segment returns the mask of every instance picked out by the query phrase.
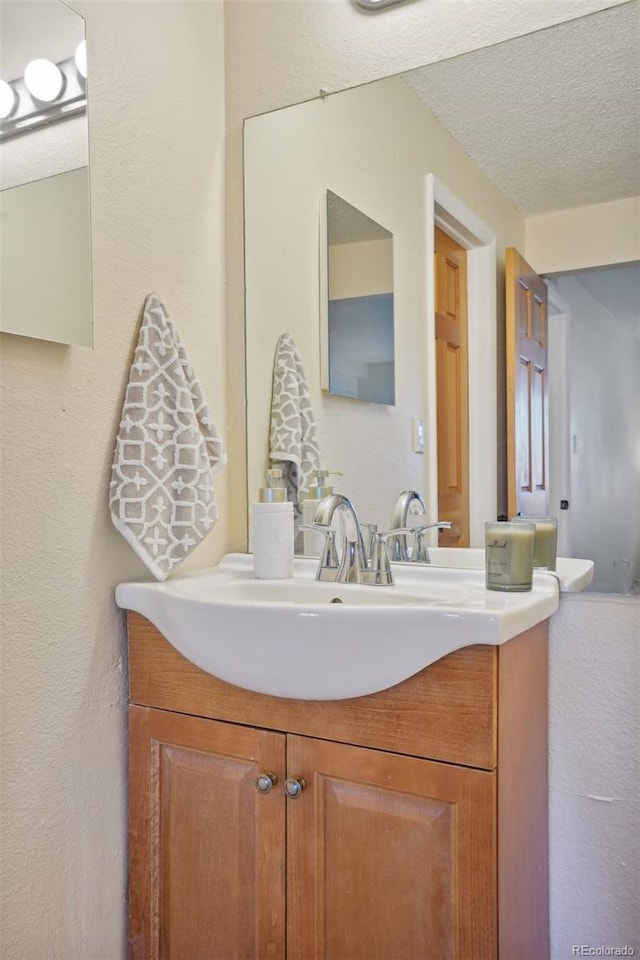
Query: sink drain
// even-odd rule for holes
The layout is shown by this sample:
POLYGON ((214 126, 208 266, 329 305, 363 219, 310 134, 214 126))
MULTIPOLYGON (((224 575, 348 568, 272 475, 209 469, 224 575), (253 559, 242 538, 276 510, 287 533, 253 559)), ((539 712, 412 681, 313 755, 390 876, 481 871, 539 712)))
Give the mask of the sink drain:
POLYGON ((331 605, 332 604, 343 604, 344 601, 340 598, 339 597, 335 597, 330 600, 331 605))

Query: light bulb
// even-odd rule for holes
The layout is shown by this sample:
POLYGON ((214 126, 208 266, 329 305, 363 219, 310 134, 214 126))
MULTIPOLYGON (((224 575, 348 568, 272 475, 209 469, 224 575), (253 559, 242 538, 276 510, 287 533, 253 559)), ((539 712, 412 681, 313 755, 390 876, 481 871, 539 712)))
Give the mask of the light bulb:
POLYGON ((27 66, 24 73, 24 81, 31 95, 38 100, 46 102, 52 102, 58 97, 62 90, 64 83, 64 77, 57 65, 46 59, 37 59, 30 62, 27 66))
POLYGON ((10 84, 4 80, 0 80, 0 119, 4 120, 10 116, 16 106, 17 100, 16 92, 10 84))
POLYGON ((74 56, 76 68, 83 78, 87 79, 87 53, 86 40, 82 40, 78 45, 75 51, 75 55, 74 56))

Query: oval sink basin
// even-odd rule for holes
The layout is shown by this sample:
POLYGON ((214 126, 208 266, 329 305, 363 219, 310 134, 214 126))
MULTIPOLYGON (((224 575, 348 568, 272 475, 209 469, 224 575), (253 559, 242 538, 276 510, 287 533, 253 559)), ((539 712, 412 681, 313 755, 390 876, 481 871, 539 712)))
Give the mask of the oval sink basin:
POLYGON ((394 564, 395 585, 380 587, 315 582, 316 559, 296 559, 292 580, 254 580, 251 554, 234 554, 225 557, 218 566, 160 582, 121 583, 116 590, 117 605, 144 615, 180 653, 203 670, 230 683, 255 692, 293 699, 333 700, 357 697, 391 687, 456 649, 473 644, 500 644, 550 616, 558 607, 558 581, 550 574, 535 574, 532 592, 512 594, 485 591, 483 571, 394 564))
MULTIPOLYGON (((360 585, 317 582, 312 578, 295 577, 287 580, 258 580, 249 575, 241 575, 227 581, 222 589, 222 579, 215 581, 221 593, 216 602, 225 607, 239 605, 266 605, 269 609, 276 605, 283 605, 299 612, 301 607, 308 609, 334 604, 362 607, 394 607, 409 604, 442 604, 461 603, 468 598, 471 589, 470 584, 442 578, 412 590, 395 585, 391 587, 364 587, 360 585)), ((200 576, 171 581, 174 591, 178 595, 196 600, 201 599, 203 586, 200 576)))

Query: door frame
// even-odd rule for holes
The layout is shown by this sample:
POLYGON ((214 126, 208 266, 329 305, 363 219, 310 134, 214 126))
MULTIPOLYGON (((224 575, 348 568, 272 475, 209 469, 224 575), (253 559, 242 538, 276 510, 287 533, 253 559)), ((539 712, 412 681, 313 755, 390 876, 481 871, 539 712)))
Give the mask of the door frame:
POLYGON ((428 347, 426 351, 426 417, 427 421, 425 478, 427 509, 430 517, 446 521, 447 517, 438 517, 437 420, 435 337, 435 226, 439 227, 467 250, 469 438, 469 547, 484 546, 484 521, 497 518, 497 283, 495 233, 481 220, 433 174, 428 174, 426 180, 427 209, 426 214, 427 235, 426 296, 427 304, 426 331, 428 347))
POLYGON ((572 557, 571 514, 571 437, 568 365, 569 361, 571 312, 568 303, 561 297, 552 281, 554 277, 543 277, 547 285, 548 295, 547 313, 548 317, 548 359, 549 407, 553 414, 549 419, 549 495, 550 515, 558 518, 557 556, 572 557), (560 511, 560 502, 563 498, 569 501, 569 511, 560 511))

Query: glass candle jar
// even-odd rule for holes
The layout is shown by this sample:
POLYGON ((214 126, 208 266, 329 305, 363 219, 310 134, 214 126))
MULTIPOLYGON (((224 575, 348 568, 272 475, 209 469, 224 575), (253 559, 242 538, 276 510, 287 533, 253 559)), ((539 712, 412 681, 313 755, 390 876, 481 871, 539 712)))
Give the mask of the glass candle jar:
POLYGON ((513 517, 510 522, 517 523, 534 523, 536 527, 534 541, 534 555, 533 564, 534 568, 556 571, 557 527, 557 517, 513 517))
POLYGON ((485 552, 486 586, 488 590, 519 592, 531 590, 532 582, 534 540, 536 527, 532 522, 517 521, 519 522, 486 522, 485 527, 485 552))

